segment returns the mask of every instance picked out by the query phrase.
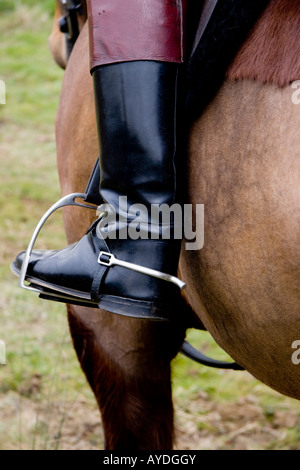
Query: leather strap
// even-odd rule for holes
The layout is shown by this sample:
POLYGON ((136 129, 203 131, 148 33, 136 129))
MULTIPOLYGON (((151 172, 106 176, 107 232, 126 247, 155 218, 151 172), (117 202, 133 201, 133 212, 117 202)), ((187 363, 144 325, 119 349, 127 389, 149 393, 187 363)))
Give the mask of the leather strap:
POLYGON ((100 184, 100 172, 99 157, 97 157, 96 161, 85 190, 85 196, 84 200, 89 203, 94 204, 99 206, 103 201, 101 197, 99 192, 100 184))
POLYGON ((218 0, 205 0, 200 20, 196 34, 193 46, 191 55, 193 55, 206 29, 218 2, 218 0))

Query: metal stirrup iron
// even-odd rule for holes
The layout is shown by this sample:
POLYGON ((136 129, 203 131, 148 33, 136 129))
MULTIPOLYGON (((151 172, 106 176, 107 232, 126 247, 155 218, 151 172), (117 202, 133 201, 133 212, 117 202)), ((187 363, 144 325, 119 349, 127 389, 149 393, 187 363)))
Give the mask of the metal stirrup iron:
POLYGON ((38 289, 25 284, 26 276, 31 254, 36 241, 39 234, 42 228, 50 216, 57 210, 63 207, 68 206, 76 206, 96 210, 96 207, 89 204, 77 202, 74 200, 78 198, 84 201, 87 194, 82 193, 73 193, 63 197, 49 208, 47 212, 43 216, 38 223, 34 231, 26 251, 24 260, 21 269, 19 279, 19 285, 20 287, 40 294, 42 292, 38 289))

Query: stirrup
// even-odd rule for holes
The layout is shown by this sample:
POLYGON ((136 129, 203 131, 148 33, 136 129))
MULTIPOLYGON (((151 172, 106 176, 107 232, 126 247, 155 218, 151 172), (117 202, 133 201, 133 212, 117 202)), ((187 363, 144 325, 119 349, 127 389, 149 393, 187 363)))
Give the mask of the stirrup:
MULTIPOLYGON (((19 287, 31 291, 35 292, 39 294, 43 294, 43 289, 39 289, 33 286, 33 284, 26 280, 26 276, 31 254, 36 241, 39 234, 42 228, 50 216, 57 210, 66 206, 74 206, 87 208, 92 210, 96 210, 97 206, 81 202, 74 200, 78 198, 84 201, 86 198, 86 193, 72 193, 63 197, 51 206, 43 216, 38 223, 34 231, 25 253, 24 261, 21 267, 19 278, 19 287), (27 281, 30 284, 26 284, 27 281)), ((72 298, 67 295, 60 294, 59 292, 49 291, 47 289, 47 296, 54 297, 58 300, 65 301, 72 298)))

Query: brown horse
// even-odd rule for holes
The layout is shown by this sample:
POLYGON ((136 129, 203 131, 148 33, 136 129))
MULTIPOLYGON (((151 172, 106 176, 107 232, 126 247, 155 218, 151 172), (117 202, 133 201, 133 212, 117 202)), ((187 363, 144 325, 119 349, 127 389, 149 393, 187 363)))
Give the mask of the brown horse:
MULTIPOLYGON (((292 344, 300 338, 300 132, 300 107, 294 104, 291 82, 300 77, 299 45, 300 41, 300 0, 272 0, 228 70, 227 78, 216 96, 191 128, 187 164, 187 182, 189 202, 205 204, 205 245, 200 251, 182 251, 180 266, 181 276, 187 284, 186 296, 194 311, 219 345, 247 370, 263 383, 288 396, 300 399, 300 367, 292 361, 292 344)), ((174 312, 179 321, 166 325, 120 317, 101 310, 68 306, 70 329, 79 361, 99 404, 108 449, 171 449, 173 436, 173 417, 170 376, 170 362, 179 350, 185 335, 186 325, 184 315, 174 312)), ((84 191, 98 152, 92 84, 89 68, 88 39, 87 29, 84 25, 66 68, 56 125, 58 169, 63 194, 84 191)), ((91 211, 68 207, 63 214, 69 244, 80 238, 92 222, 91 211)), ((54 57, 63 65, 63 39, 55 24, 50 43, 55 43, 54 57)))

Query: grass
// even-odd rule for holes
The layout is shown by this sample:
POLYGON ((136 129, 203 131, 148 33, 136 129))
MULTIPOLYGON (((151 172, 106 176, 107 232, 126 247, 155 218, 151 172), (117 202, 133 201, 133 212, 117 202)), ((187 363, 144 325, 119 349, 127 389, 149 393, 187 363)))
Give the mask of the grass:
MULTIPOLYGON (((7 365, 0 368, 0 411, 1 415, 0 436, 0 449, 21 448, 57 448, 59 441, 60 428, 65 418, 64 404, 68 408, 83 396, 95 407, 94 399, 80 370, 70 339, 64 305, 44 302, 34 297, 17 287, 17 280, 10 271, 9 265, 17 253, 25 248, 36 223, 48 207, 61 196, 56 166, 54 123, 63 73, 54 63, 48 50, 47 42, 52 20, 50 15, 54 2, 43 2, 43 7, 37 7, 34 1, 15 2, 1 2, 0 33, 0 48, 1 60, 0 79, 6 82, 6 104, 0 106, 1 190, 0 199, 0 240, 1 244, 0 269, 1 298, 0 303, 0 338, 6 342, 7 365), (7 412, 3 417, 1 403, 7 412), (60 413, 58 420, 56 410, 59 405, 60 413), (54 441, 50 436, 58 436, 54 441)), ((52 248, 64 245, 65 239, 61 218, 58 214, 41 237, 41 246, 52 248)), ((101 447, 101 432, 97 442, 101 447)))
MULTIPOLYGON (((7 88, 6 105, 0 105, 0 150, 1 154, 0 235, 0 339, 6 341, 7 365, 0 368, 0 449, 88 449, 103 448, 103 437, 95 400, 80 369, 70 338, 64 305, 44 302, 17 287, 17 280, 10 271, 9 265, 17 253, 26 247, 36 222, 48 207, 61 196, 56 166, 54 122, 63 73, 54 63, 47 48, 47 41, 51 26, 54 1, 19 0, 14 2, 2 0, 0 4, 0 53, 1 57, 0 80, 4 80, 7 88)), ((179 355, 173 364, 173 387, 180 441, 184 448, 239 448, 245 446, 256 448, 299 448, 300 424, 300 407, 298 403, 269 390, 245 372, 223 371, 200 366, 179 355), (248 442, 241 440, 246 436, 248 442)), ((65 239, 61 218, 58 214, 40 237, 41 247, 54 248, 64 246, 65 239)), ((215 357, 227 359, 207 333, 191 331, 188 337, 205 352, 215 357)))

